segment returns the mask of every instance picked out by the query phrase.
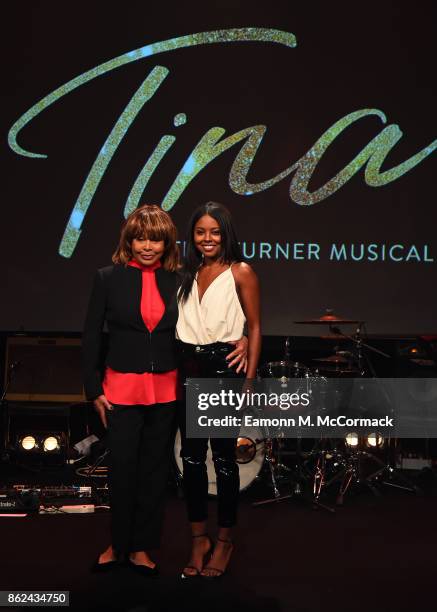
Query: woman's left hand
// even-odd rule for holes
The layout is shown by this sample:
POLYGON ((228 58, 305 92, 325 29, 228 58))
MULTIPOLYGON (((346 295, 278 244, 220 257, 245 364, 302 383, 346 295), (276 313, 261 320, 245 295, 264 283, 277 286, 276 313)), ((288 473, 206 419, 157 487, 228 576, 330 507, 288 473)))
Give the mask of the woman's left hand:
POLYGON ((247 356, 248 340, 246 336, 241 336, 243 337, 236 341, 229 341, 228 343, 235 346, 235 350, 230 353, 226 358, 228 361, 228 367, 236 366, 236 373, 240 373, 241 371, 246 372, 247 368, 247 356))

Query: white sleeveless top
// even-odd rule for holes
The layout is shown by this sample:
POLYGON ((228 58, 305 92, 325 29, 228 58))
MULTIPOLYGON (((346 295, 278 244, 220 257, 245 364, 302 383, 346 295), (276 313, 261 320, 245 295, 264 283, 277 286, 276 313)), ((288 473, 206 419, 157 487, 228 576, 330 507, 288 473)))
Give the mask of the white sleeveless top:
POLYGON ((240 303, 236 288, 234 277, 230 267, 217 276, 207 288, 200 303, 196 276, 190 293, 187 299, 182 305, 179 301, 179 314, 176 329, 176 337, 186 343, 202 345, 217 342, 226 342, 241 339, 246 319, 240 303))

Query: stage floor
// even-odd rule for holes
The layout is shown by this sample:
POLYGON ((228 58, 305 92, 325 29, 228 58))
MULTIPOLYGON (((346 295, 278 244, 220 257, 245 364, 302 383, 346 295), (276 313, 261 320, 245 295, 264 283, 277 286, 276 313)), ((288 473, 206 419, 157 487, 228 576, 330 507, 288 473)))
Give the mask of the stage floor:
MULTIPOLYGON (((390 489, 377 498, 367 491, 348 496, 344 507, 331 514, 320 510, 314 511, 297 499, 255 508, 250 503, 256 495, 255 489, 243 495, 234 553, 228 574, 215 584, 202 580, 181 581, 178 576, 188 557, 190 542, 183 501, 172 494, 168 502, 162 546, 155 556, 163 575, 157 579, 144 579, 124 567, 106 575, 92 575, 89 569, 98 552, 108 545, 109 513, 86 515, 39 515, 22 518, 0 518, 1 559, 0 564, 0 589, 71 590, 71 607, 80 610, 152 610, 205 611, 262 610, 339 612, 349 610, 378 612, 432 609, 435 598, 437 497, 432 489, 422 497, 390 489)), ((215 504, 211 501, 211 524, 214 524, 215 504)))

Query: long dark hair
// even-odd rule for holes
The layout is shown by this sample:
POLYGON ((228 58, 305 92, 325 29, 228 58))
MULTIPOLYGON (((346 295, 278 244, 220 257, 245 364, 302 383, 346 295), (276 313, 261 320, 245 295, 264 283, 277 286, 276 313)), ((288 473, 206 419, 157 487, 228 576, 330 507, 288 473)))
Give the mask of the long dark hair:
POLYGON ((189 222, 185 263, 183 271, 183 278, 179 295, 179 299, 182 303, 186 301, 191 291, 196 274, 202 262, 202 256, 194 244, 194 228, 199 219, 205 215, 209 215, 218 223, 221 234, 221 252, 219 260, 223 263, 229 264, 242 261, 242 255, 233 224, 231 215, 229 211, 224 205, 210 201, 195 210, 189 222))

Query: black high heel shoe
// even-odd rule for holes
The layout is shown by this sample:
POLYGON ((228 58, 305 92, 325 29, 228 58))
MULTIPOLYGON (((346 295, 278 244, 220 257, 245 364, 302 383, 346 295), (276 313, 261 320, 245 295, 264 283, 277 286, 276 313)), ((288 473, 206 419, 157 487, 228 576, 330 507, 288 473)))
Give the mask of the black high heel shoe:
MULTIPOLYGON (((200 577, 200 573, 203 568, 199 570, 199 568, 195 566, 191 565, 186 565, 184 569, 181 574, 181 579, 189 579, 196 578, 200 577), (195 573, 191 574, 186 574, 184 570, 191 569, 195 570, 195 573)), ((213 549, 213 545, 211 539, 207 533, 202 533, 204 534, 192 535, 193 539, 201 537, 206 537, 208 541, 209 546, 208 551, 204 554, 202 564, 204 564, 207 556, 211 554, 213 549)))
POLYGON ((140 575, 144 577, 150 578, 154 578, 159 576, 159 570, 157 566, 152 567, 141 564, 136 564, 128 558, 126 562, 126 566, 134 571, 140 575))
MULTIPOLYGON (((203 569, 206 570, 211 570, 218 573, 212 575, 208 575, 200 574, 200 577, 205 579, 212 580, 216 580, 221 578, 225 575, 227 570, 227 566, 222 570, 218 568, 212 566, 208 566, 203 569)), ((233 541, 229 539, 224 539, 218 537, 217 540, 218 541, 230 544, 230 550, 232 555, 234 547, 233 541)), ((227 564, 229 564, 230 558, 227 564)))

